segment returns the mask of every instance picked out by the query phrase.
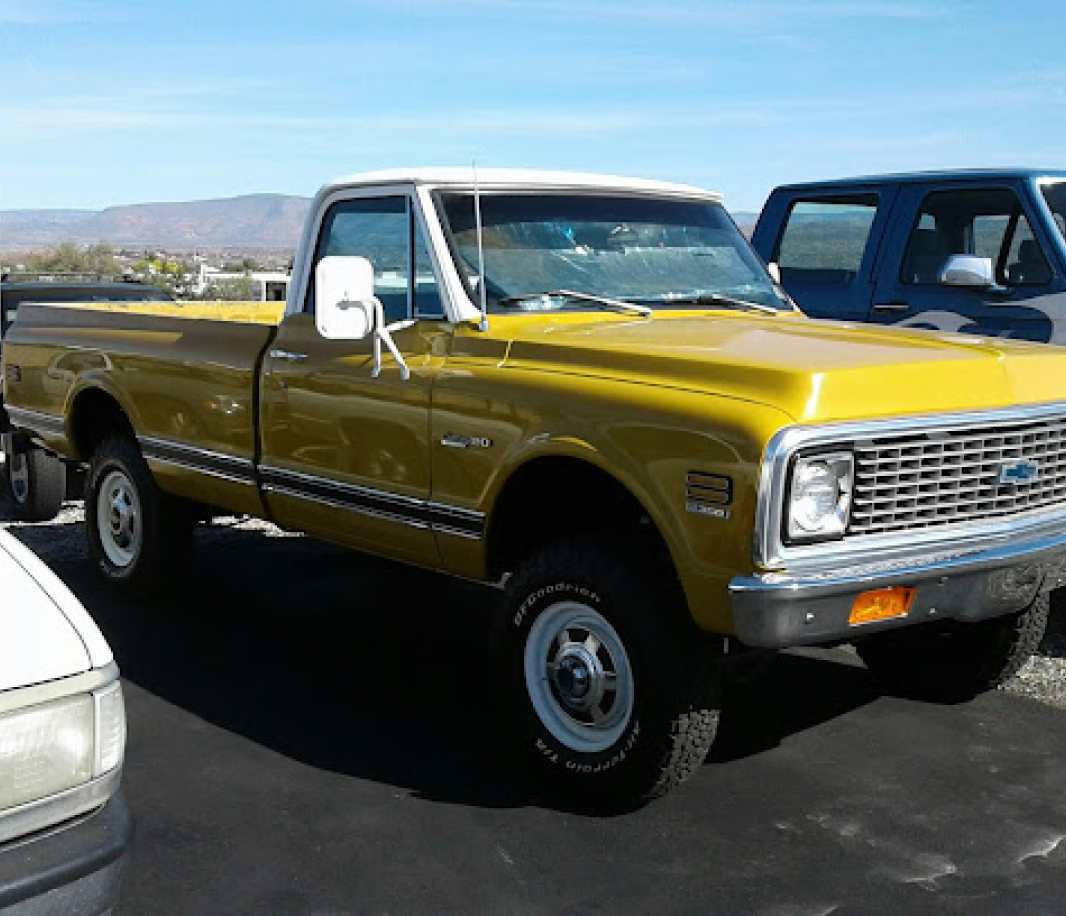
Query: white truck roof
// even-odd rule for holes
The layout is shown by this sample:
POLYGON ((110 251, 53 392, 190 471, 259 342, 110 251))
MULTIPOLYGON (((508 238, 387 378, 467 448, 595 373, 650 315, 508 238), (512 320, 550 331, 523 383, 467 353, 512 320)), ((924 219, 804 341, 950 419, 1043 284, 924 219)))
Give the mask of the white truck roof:
MULTIPOLYGON (((588 191, 610 191, 626 193, 647 194, 721 201, 721 194, 695 186, 670 182, 600 174, 560 171, 547 171, 523 169, 477 168, 477 184, 483 190, 529 189, 534 188, 588 191)), ((412 184, 470 189, 474 187, 474 171, 472 167, 413 167, 368 172, 342 177, 325 185, 318 194, 327 195, 345 188, 378 185, 412 184)))

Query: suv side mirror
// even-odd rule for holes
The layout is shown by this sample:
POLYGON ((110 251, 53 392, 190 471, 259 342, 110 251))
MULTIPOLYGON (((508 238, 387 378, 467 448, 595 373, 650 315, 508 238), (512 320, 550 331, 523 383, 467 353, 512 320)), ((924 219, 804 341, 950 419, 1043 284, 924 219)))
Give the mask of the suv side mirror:
POLYGON ((941 268, 938 281, 940 285, 965 288, 988 290, 996 287, 994 279, 991 259, 972 255, 954 254, 949 257, 941 268))
POLYGON ((315 306, 317 330, 324 338, 334 340, 359 340, 368 337, 375 329, 375 322, 378 306, 374 296, 374 281, 372 264, 367 258, 353 256, 326 256, 319 261, 315 269, 315 306))

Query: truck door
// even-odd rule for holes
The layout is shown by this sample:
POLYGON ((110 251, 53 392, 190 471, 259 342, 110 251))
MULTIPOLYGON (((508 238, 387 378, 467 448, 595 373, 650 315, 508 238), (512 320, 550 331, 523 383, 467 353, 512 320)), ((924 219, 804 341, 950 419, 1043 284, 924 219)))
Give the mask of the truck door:
MULTIPOLYGON (((877 323, 1043 341, 1051 340, 1055 328, 1049 296, 1064 289, 1062 278, 1056 279, 1042 222, 1034 213, 1025 187, 1019 182, 1002 181, 990 184, 927 183, 907 185, 902 193, 881 268, 868 320, 877 323), (991 259, 995 284, 990 290, 941 285, 940 274, 948 257, 959 253, 991 259)), ((1066 311, 1066 302, 1060 302, 1057 311, 1066 311)))
POLYGON ((809 317, 864 321, 872 293, 872 274, 883 229, 895 195, 895 187, 883 188, 871 185, 821 191, 804 189, 798 192, 771 198, 753 237, 754 246, 764 258, 778 265, 783 286, 809 317), (779 227, 775 236, 773 226, 779 227))
POLYGON ((262 481, 269 508, 276 522, 336 542, 419 563, 434 563, 438 554, 428 518, 430 475, 428 442, 430 393, 449 335, 442 317, 439 289, 414 198, 405 193, 354 194, 332 204, 323 216, 302 313, 286 315, 265 360, 262 388, 262 481), (412 374, 406 381, 387 350, 381 375, 372 378, 372 341, 328 341, 319 336, 314 320, 314 265, 326 255, 358 255, 368 258, 374 267, 376 296, 382 301, 387 322, 420 319, 392 335, 412 374))

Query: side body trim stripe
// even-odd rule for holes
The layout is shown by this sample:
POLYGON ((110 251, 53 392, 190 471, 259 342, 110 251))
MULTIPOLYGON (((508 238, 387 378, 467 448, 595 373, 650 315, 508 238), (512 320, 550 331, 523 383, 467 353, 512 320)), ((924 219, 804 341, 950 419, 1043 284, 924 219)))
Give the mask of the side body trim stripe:
POLYGON ((484 534, 485 518, 483 513, 354 485, 341 483, 274 467, 261 467, 260 472, 265 490, 315 501, 327 505, 404 523, 412 526, 480 540, 484 534))
POLYGON ((63 417, 10 405, 6 405, 5 409, 13 426, 45 434, 55 434, 64 435, 66 431, 66 423, 63 417))

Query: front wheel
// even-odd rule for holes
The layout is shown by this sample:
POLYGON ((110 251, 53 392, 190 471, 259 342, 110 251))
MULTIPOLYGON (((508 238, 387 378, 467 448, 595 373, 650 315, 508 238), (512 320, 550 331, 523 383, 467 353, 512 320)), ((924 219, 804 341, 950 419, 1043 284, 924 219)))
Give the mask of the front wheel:
POLYGON ((662 795, 697 772, 713 742, 720 710, 721 664, 706 638, 679 614, 680 587, 655 561, 615 547, 575 541, 548 546, 523 563, 507 585, 505 650, 512 674, 513 708, 518 710, 518 739, 526 757, 564 789, 611 808, 633 808, 662 795))
POLYGON ((965 700, 1001 685, 1020 670, 1040 645, 1047 625, 1049 609, 1049 595, 1043 592, 1020 612, 974 623, 946 622, 942 624, 909 627, 876 635, 856 644, 856 651, 865 664, 890 691, 914 698, 951 701, 965 700))
POLYGON ((193 517, 183 504, 158 488, 136 444, 127 437, 117 436, 106 439, 92 455, 86 489, 86 526, 90 552, 99 574, 107 582, 140 594, 155 592, 183 578, 190 555, 193 517))

